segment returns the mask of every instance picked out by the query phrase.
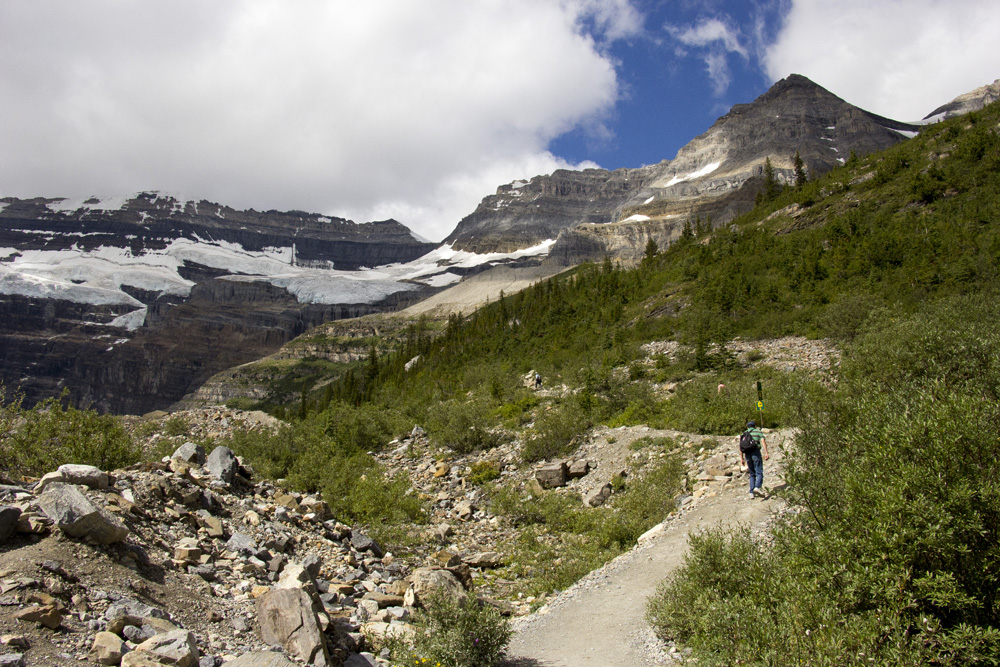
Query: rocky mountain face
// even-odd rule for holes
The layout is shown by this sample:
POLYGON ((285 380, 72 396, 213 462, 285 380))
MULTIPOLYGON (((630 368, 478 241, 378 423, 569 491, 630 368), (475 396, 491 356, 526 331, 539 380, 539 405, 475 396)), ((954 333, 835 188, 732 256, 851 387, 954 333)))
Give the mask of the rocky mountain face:
POLYGON ((507 185, 482 201, 476 211, 462 220, 447 240, 457 248, 480 251, 536 244, 546 239, 557 238, 549 259, 568 264, 610 256, 626 261, 640 259, 650 237, 663 247, 680 234, 685 223, 698 217, 720 224, 751 208, 761 184, 765 159, 770 159, 779 180, 793 181, 793 157, 798 152, 808 172, 819 175, 846 161, 852 151, 860 156, 889 147, 918 131, 920 127, 880 117, 849 104, 801 75, 790 75, 750 104, 737 105, 704 133, 679 150, 674 159, 638 169, 563 171, 507 185))
POLYGON ((28 405, 69 388, 72 402, 104 411, 138 413, 170 405, 217 371, 270 354, 289 339, 324 321, 385 311, 415 300, 432 288, 396 279, 353 281, 358 268, 411 261, 434 248, 394 220, 363 224, 299 212, 239 211, 207 202, 185 202, 147 192, 127 200, 71 202, 55 199, 0 199, 0 380, 9 389, 20 388, 28 405))
POLYGON ((1000 79, 996 79, 992 84, 982 86, 960 96, 933 111, 924 118, 925 121, 936 120, 941 120, 978 110, 1000 99, 1000 79))

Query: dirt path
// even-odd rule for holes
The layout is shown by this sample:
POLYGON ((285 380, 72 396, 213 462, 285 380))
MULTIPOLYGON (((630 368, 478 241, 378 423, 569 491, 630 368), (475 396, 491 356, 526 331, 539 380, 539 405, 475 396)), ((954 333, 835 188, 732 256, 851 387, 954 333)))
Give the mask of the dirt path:
MULTIPOLYGON (((644 617, 646 601, 665 577, 682 563, 690 533, 710 527, 748 525, 762 527, 783 502, 776 498, 748 500, 745 476, 722 487, 714 497, 706 497, 661 525, 662 531, 643 541, 633 550, 586 577, 534 614, 518 622, 508 653, 511 667, 615 667, 623 665, 642 667, 672 663, 671 658, 661 652, 644 617)), ((772 459, 765 464, 765 486, 772 490, 783 485, 780 448, 788 434, 777 433, 767 437, 772 459)))

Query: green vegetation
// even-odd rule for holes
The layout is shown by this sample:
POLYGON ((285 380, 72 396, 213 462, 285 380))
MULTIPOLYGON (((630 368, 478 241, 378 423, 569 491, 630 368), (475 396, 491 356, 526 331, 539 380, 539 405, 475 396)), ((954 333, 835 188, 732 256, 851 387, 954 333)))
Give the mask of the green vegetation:
POLYGON ((1000 421, 1000 334, 996 326, 998 293, 992 291, 975 297, 952 297, 909 316, 881 318, 850 347, 838 387, 827 400, 814 405, 788 462, 788 501, 805 510, 777 526, 772 544, 755 540, 745 533, 706 533, 692 540, 687 564, 664 585, 649 606, 649 616, 661 634, 694 647, 702 664, 801 664, 1000 665, 1000 500, 996 426, 1000 421))
POLYGON ((431 598, 414 619, 416 630, 412 646, 400 641, 389 641, 393 657, 392 664, 401 667, 497 667, 502 664, 504 653, 512 635, 511 623, 501 615, 499 611, 471 597, 461 601, 442 595, 431 598))
POLYGON ((43 401, 31 409, 23 409, 18 396, 7 402, 3 387, 0 387, 0 471, 7 475, 37 477, 68 463, 93 465, 105 470, 128 466, 139 461, 141 452, 115 417, 98 414, 91 410, 80 410, 63 404, 61 399, 53 398, 43 401))

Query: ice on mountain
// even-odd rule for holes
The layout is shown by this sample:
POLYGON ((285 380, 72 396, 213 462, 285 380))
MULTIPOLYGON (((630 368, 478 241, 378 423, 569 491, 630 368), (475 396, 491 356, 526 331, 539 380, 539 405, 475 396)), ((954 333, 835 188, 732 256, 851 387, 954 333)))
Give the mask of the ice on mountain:
POLYGON ((665 187, 669 187, 679 183, 705 176, 715 171, 721 164, 721 162, 713 162, 700 169, 683 176, 676 176, 669 181, 665 187))

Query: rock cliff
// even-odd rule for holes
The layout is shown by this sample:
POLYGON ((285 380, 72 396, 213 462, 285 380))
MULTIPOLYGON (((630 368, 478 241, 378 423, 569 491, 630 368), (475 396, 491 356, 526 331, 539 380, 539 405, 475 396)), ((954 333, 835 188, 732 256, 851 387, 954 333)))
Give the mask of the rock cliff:
POLYGON ((567 264, 610 256, 627 262, 639 259, 651 237, 662 247, 678 236, 686 221, 699 217, 720 224, 751 208, 760 187, 765 160, 770 159, 779 180, 793 180, 793 157, 798 152, 808 172, 819 175, 846 161, 852 151, 861 155, 887 148, 919 130, 919 126, 886 119, 849 104, 801 75, 790 75, 753 102, 735 106, 704 133, 679 150, 674 159, 638 169, 561 171, 504 186, 482 201, 477 210, 461 221, 448 240, 457 248, 478 251, 536 244, 546 239, 558 238, 549 258, 567 264))
POLYGON ((360 267, 406 262, 428 253, 435 245, 417 239, 407 228, 393 220, 362 224, 303 212, 240 211, 207 202, 184 202, 154 193, 143 193, 124 200, 70 202, 59 199, 0 199, 0 380, 9 389, 20 388, 28 405, 69 388, 72 402, 106 411, 140 413, 170 405, 220 370, 267 355, 298 334, 325 321, 390 310, 418 299, 433 288, 412 281, 371 279, 360 267))

